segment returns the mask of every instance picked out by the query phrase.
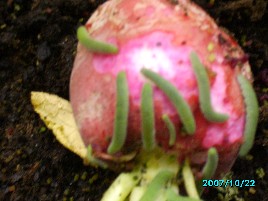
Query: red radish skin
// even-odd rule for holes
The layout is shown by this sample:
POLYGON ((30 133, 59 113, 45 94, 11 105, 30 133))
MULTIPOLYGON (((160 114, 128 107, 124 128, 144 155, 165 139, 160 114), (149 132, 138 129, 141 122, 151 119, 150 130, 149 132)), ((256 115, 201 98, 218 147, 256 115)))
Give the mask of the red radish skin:
POLYGON ((171 82, 179 90, 190 106, 196 121, 196 133, 192 136, 185 136, 182 132, 182 125, 174 107, 162 91, 153 84, 156 133, 157 144, 168 151, 179 153, 179 161, 184 160, 186 156, 191 158, 192 165, 202 166, 206 159, 206 153, 209 147, 216 147, 219 153, 219 164, 216 175, 227 172, 233 164, 243 140, 243 134, 245 122, 245 107, 242 95, 236 77, 239 73, 243 73, 247 78, 251 80, 250 68, 245 54, 234 40, 216 25, 214 21, 200 8, 189 1, 181 0, 176 4, 166 0, 111 0, 100 6, 85 25, 92 38, 113 44, 119 48, 118 54, 112 55, 92 53, 79 43, 71 77, 70 90, 70 97, 75 118, 82 137, 86 145, 91 145, 95 156, 104 159, 111 159, 141 149, 141 129, 140 106, 141 90, 144 83, 149 81, 140 73, 141 67, 149 68, 171 82), (109 156, 107 152, 113 133, 116 99, 116 75, 121 71, 126 71, 129 89, 129 112, 126 144, 121 151, 113 156, 109 156), (229 115, 229 119, 223 123, 213 123, 206 120, 200 110, 197 83, 190 60, 190 54, 193 51, 197 53, 202 63, 207 69, 210 81, 212 106, 216 112, 224 113, 229 115), (173 122, 176 128, 177 136, 175 145, 170 147, 168 130, 162 119, 162 114, 167 114, 173 122))

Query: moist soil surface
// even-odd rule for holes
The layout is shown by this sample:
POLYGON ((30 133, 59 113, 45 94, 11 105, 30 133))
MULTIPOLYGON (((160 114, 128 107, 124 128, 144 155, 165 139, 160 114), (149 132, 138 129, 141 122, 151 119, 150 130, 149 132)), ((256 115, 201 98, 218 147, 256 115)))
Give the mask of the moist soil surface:
MULTIPOLYGON (((67 99, 69 98, 69 80, 77 45, 76 32, 78 26, 85 23, 95 9, 105 1, 67 0, 1 0, 0 5, 0 200, 29 200, 75 200, 79 201, 86 200, 99 200, 104 192, 118 174, 109 170, 97 169, 89 166, 85 166, 80 158, 66 149, 56 140, 51 131, 47 129, 34 110, 30 102, 30 91, 42 91, 51 93, 67 99)), ((267 0, 195 0, 195 2, 208 12, 217 22, 221 26, 233 35, 248 55, 254 76, 254 87, 258 96, 260 115, 257 133, 253 148, 245 159, 237 159, 229 176, 233 179, 240 179, 255 180, 255 187, 217 189, 212 187, 206 190, 203 196, 203 200, 244 200, 261 201, 268 200, 268 48, 268 23, 267 0)))

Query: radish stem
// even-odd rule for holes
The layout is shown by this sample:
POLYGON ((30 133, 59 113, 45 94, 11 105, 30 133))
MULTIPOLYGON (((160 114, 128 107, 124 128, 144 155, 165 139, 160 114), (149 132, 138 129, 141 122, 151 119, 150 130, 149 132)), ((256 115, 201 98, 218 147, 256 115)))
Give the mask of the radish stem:
POLYGON ((127 197, 130 193, 134 187, 140 180, 140 174, 136 172, 133 172, 129 173, 121 173, 116 179, 105 193, 102 198, 101 201, 112 201, 110 200, 117 201, 125 201, 127 197))
POLYGON ((187 194, 188 192, 189 197, 197 199, 199 199, 199 197, 198 192, 196 188, 194 176, 191 170, 189 163, 189 162, 186 158, 184 165, 182 169, 182 173, 185 187, 187 194))
POLYGON ((152 181, 148 186, 144 194, 140 200, 141 201, 155 201, 157 198, 160 192, 160 191, 163 187, 171 178, 175 176, 173 172, 167 170, 163 170, 157 174, 152 181))
POLYGON ((137 157, 137 162, 133 168, 131 172, 121 173, 108 189, 101 200, 102 201, 110 200, 115 201, 141 201, 142 199, 148 201, 152 200, 156 200, 155 197, 159 200, 165 200, 166 193, 166 188, 171 189, 176 192, 178 191, 178 184, 176 179, 179 169, 179 164, 177 160, 177 155, 168 154, 157 146, 154 150, 148 151, 142 150, 137 157))
POLYGON ((101 167, 105 169, 108 168, 108 165, 104 162, 95 158, 92 153, 92 148, 90 144, 87 148, 87 156, 84 160, 85 165, 86 164, 90 163, 89 164, 97 167, 101 167))

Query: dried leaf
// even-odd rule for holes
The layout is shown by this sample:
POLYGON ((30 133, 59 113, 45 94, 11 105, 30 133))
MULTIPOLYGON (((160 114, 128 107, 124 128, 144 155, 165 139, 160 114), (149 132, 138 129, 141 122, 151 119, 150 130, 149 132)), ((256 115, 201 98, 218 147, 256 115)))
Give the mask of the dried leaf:
POLYGON ((74 153, 78 155, 83 159, 85 159, 87 155, 87 148, 83 142, 75 122, 70 103, 66 100, 54 95, 48 93, 40 92, 31 92, 31 101, 35 111, 38 113, 48 128, 52 130, 55 136, 60 143, 65 147, 74 153))

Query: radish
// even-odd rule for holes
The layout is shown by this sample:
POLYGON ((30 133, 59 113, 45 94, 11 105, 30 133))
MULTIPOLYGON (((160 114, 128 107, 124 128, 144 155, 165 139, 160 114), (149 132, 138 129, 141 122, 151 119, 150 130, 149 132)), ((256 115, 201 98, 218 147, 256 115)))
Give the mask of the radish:
MULTIPOLYGON (((85 26, 78 29, 78 35, 79 43, 70 82, 70 99, 76 123, 85 145, 90 147, 90 156, 107 163, 111 167, 123 161, 125 165, 136 161, 140 153, 154 157, 153 152, 160 152, 171 156, 176 155, 176 163, 180 165, 186 163, 191 166, 196 179, 213 177, 219 178, 229 171, 238 155, 245 156, 253 144, 258 116, 258 106, 255 94, 250 83, 252 78, 247 57, 235 41, 221 29, 214 22, 203 10, 193 3, 187 0, 111 0, 100 6, 88 21, 85 26)), ((150 181, 158 181, 164 183, 172 177, 170 172, 163 172, 159 170, 150 181)), ((152 193, 148 184, 147 192, 141 200, 146 200, 152 193)), ((128 175, 123 175, 123 178, 133 177, 128 175)), ((195 199, 195 194, 187 191, 195 199)), ((130 186, 138 183, 133 181, 130 186)), ((148 158, 139 161, 152 160, 148 158)), ((170 191, 166 195, 173 195, 170 191)), ((138 192, 144 192, 141 188, 138 192)))

